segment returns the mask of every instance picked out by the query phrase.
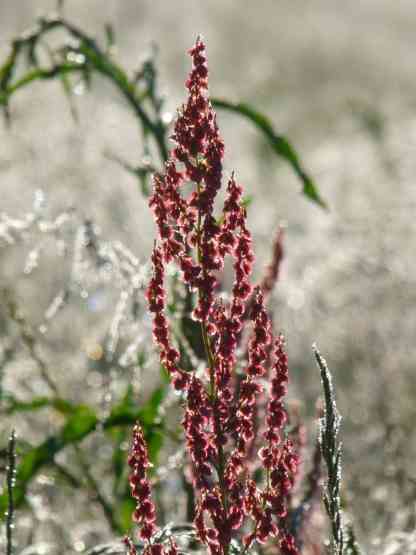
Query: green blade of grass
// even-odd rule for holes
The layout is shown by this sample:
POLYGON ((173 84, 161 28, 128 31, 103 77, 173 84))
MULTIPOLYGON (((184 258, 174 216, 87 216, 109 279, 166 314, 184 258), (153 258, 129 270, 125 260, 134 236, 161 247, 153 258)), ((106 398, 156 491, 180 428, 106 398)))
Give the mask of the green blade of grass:
POLYGON ((211 100, 214 107, 239 114, 250 121, 260 130, 275 153, 289 164, 302 183, 303 189, 303 194, 309 199, 323 208, 327 208, 327 204, 322 198, 314 181, 304 169, 298 156, 295 150, 287 139, 275 131, 271 122, 265 115, 259 112, 246 103, 240 102, 233 102, 223 99, 215 98, 211 100))

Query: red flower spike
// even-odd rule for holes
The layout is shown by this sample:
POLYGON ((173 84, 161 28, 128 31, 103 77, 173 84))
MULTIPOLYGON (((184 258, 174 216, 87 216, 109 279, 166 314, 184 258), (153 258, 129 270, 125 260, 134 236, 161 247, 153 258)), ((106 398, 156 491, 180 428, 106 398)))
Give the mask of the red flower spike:
MULTIPOLYGON (((151 491, 150 484, 146 476, 146 469, 151 466, 148 457, 147 449, 142 430, 138 422, 133 429, 133 440, 128 462, 131 468, 130 481, 132 496, 136 501, 136 508, 134 512, 133 519, 140 527, 139 537, 146 542, 149 542, 157 530, 156 523, 155 508, 151 496, 151 491)), ((129 538, 126 541, 131 554, 135 555, 135 547, 129 538)))
MULTIPOLYGON (((184 393, 185 411, 182 424, 191 461, 196 498, 195 528, 198 536, 210 555, 227 555, 233 534, 239 536, 248 519, 252 519, 254 528, 243 540, 247 548, 255 542, 263 543, 272 537, 278 537, 283 552, 296 553, 293 539, 278 528, 286 514, 286 500, 292 489, 298 461, 291 442, 282 438, 287 418, 283 403, 287 388, 287 360, 281 337, 277 341, 263 435, 259 432, 258 415, 262 413, 260 405, 265 390, 259 382, 267 376, 271 364, 272 326, 263 301, 277 279, 281 254, 281 234, 275 244, 273 260, 260 287, 253 291, 250 280, 254 258, 251 235, 246 225, 247 215, 242 203, 243 189, 232 174, 228 182, 222 214, 217 219, 214 214, 215 199, 221 186, 224 144, 220 136, 214 111, 208 97, 208 71, 204 43, 199 37, 191 51, 192 69, 186 84, 188 97, 175 122, 172 138, 175 144, 162 174, 155 174, 153 181, 153 192, 149 203, 156 222, 158 239, 152 254, 153 272, 146 294, 153 319, 153 337, 160 350, 160 361, 167 369, 174 387, 184 393), (165 308, 166 297, 164 279, 165 265, 173 262, 181 271, 183 282, 195 296, 193 318, 200 322, 208 371, 200 377, 191 371, 186 372, 180 368, 180 354, 172 343, 165 308), (234 280, 229 303, 215 298, 226 255, 230 257, 234 272, 234 280), (252 331, 246 352, 244 374, 235 391, 236 381, 237 350, 248 317, 251 321, 252 331), (265 441, 259 459, 268 479, 264 491, 252 480, 253 462, 251 458, 260 437, 265 441), (192 190, 186 195, 189 184, 192 190)), ((140 527, 140 535, 145 541, 144 555, 176 555, 178 548, 152 542, 156 528, 154 508, 146 475, 148 460, 142 436, 135 430, 134 447, 128 461, 133 470, 130 479, 132 494, 137 504, 134 516, 140 527)))

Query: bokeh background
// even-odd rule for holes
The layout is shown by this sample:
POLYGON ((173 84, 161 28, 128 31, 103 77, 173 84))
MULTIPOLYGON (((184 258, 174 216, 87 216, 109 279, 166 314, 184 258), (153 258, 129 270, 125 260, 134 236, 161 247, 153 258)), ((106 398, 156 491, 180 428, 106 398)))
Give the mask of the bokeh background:
MULTIPOLYGON (((165 112, 173 113, 185 96, 183 82, 190 63, 185 53, 200 32, 208 45, 211 93, 216 96, 247 101, 271 118, 277 130, 290 138, 330 207, 326 212, 302 197, 298 180, 250 125, 233 115, 219 114, 219 123, 226 143, 226 171, 235 169, 248 194, 254 196, 248 214, 257 254, 256 273, 258 277, 269 257, 273 233, 281 222, 286 224, 284 267, 272 303, 277 324, 287 334, 292 374, 291 398, 299 399, 306 422, 313 418, 321 387, 310 347, 316 341, 334 373, 343 421, 345 501, 363 545, 377 553, 387 534, 413 531, 415 524, 416 386, 413 352, 416 328, 415 307, 416 113, 415 91, 416 7, 414 1, 365 0, 357 2, 289 0, 185 2, 67 0, 64 14, 101 40, 105 23, 112 22, 116 33, 117 59, 133 72, 154 43, 159 48, 158 63, 161 88, 166 94, 165 112)), ((142 155, 141 136, 130 111, 110 84, 96 77, 91 91, 76 100, 80 123, 74 122, 59 83, 39 83, 18 93, 11 101, 12 126, 0 125, 1 211, 19 219, 32 210, 36 193, 42 190, 50 216, 74 207, 81 218, 92 218, 104 237, 120 241, 143 262, 148 258, 155 232, 146 202, 139 192, 137 181, 105 155, 111 152, 135 164, 142 155)), ((11 245, 4 241, 0 244, 0 284, 13 294, 42 343, 44 355, 57 370, 56 378, 74 397, 83 395, 84 369, 91 345, 97 345, 113 321, 120 287, 110 282, 93 308, 78 303, 56 318, 45 334, 39 331, 48 308, 72 267, 45 243, 37 269, 26 275, 27 257, 37 240, 35 236, 11 245)), ((0 3, 0 59, 6 59, 9 40, 33 24, 35 17, 56 8, 53 1, 23 0, 0 3)), ((4 380, 17 388, 31 380, 31 366, 23 353, 16 358, 4 380)), ((18 432, 42 436, 45 427, 29 430, 25 423, 17 421, 18 432)), ((7 314, 2 309, 3 352, 8 338, 7 314)), ((99 528, 98 539, 107 539, 108 531, 99 528)))

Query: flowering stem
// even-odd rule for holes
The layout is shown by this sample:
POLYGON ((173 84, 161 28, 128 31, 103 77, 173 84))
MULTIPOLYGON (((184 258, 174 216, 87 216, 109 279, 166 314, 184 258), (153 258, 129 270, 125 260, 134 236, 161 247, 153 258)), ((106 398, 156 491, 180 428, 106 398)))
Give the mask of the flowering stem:
MULTIPOLYGON (((214 427, 217 437, 218 459, 217 470, 223 508, 227 516, 227 496, 224 477, 225 469, 225 459, 223 447, 219 438, 221 425, 220 419, 215 407, 215 403, 217 399, 217 391, 215 381, 215 361, 210 342, 205 321, 201 320, 201 330, 206 358, 209 368, 210 390, 209 394, 211 402, 213 406, 214 422, 214 427)), ((197 228, 197 257, 198 263, 202 265, 201 230, 202 217, 200 208, 198 209, 197 228)), ((224 551, 224 555, 228 555, 229 549, 229 544, 223 546, 224 551)), ((197 182, 197 190, 199 196, 201 192, 201 184, 197 182)), ((200 287, 199 292, 200 299, 204 293, 200 287)))
MULTIPOLYGON (((205 323, 205 321, 201 321, 201 330, 205 353, 209 367, 210 379, 210 394, 211 400, 215 399, 216 394, 215 389, 214 369, 215 363, 205 323)), ((199 264, 203 263, 202 262, 201 233, 202 214, 200 210, 198 210, 197 229, 197 259, 199 264)), ((197 189, 198 195, 200 195, 201 189, 201 184, 197 182, 197 189)), ((202 297, 203 293, 200 287, 199 292, 200 299, 202 297)))
MULTIPOLYGON (((255 521, 254 532, 242 538, 247 552, 254 541, 262 544, 272 537, 279 537, 281 554, 297 555, 298 551, 293 538, 284 531, 280 532, 276 522, 286 514, 286 499, 292 487, 298 460, 289 440, 281 447, 281 434, 287 419, 282 400, 286 392, 287 376, 287 362, 281 338, 276 342, 275 376, 272 381, 266 415, 267 431, 261 435, 268 441, 259 455, 267 475, 266 489, 259 487, 255 475, 250 480, 249 450, 259 432, 254 423, 258 398, 263 389, 259 379, 266 374, 270 362, 268 354, 273 338, 271 322, 264 305, 264 296, 258 286, 249 311, 253 329, 245 359, 245 377, 239 384, 237 395, 233 391, 239 337, 243 333, 248 299, 252 291, 250 279, 254 258, 251 235, 246 225, 247 216, 242 200, 243 190, 232 174, 229 180, 221 220, 214 217, 215 198, 221 186, 224 145, 208 95, 208 73, 204 44, 199 37, 190 52, 194 64, 185 86, 190 94, 175 123, 172 138, 176 144, 166 164, 164 174, 154 174, 154 193, 149 202, 158 227, 160 246, 155 246, 152 257, 154 272, 147 291, 150 312, 154 313, 153 335, 160 348, 160 359, 172 376, 175 389, 185 392, 187 403, 183 424, 194 472, 194 485, 198 494, 194 522, 198 537, 212 555, 229 555, 232 536, 239 538, 246 528, 245 519, 249 517, 255 521), (183 370, 180 353, 171 345, 169 327, 165 311, 164 267, 169 262, 177 262, 191 295, 195 291, 193 319, 199 323, 199 355, 204 361, 206 376, 191 375, 183 370), (218 283, 217 272, 223 270, 226 255, 232 257, 235 276, 230 303, 214 297, 218 283), (195 185, 188 197, 181 195, 181 187, 190 183, 195 185)), ((145 502, 136 517, 149 512, 153 522, 153 512, 145 502)))

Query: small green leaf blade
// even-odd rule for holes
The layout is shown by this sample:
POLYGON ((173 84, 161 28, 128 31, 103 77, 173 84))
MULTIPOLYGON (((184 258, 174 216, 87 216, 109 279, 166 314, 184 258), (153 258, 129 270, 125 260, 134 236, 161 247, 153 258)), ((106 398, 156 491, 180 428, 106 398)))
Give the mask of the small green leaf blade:
POLYGON ((261 131, 275 153, 289 164, 302 183, 303 187, 303 194, 309 199, 323 208, 327 208, 327 204, 322 198, 314 181, 304 169, 295 150, 287 139, 283 136, 276 133, 270 120, 263 114, 259 112, 246 103, 238 102, 233 102, 223 99, 215 98, 211 100, 214 107, 239 114, 250 121, 261 131))

